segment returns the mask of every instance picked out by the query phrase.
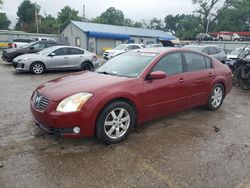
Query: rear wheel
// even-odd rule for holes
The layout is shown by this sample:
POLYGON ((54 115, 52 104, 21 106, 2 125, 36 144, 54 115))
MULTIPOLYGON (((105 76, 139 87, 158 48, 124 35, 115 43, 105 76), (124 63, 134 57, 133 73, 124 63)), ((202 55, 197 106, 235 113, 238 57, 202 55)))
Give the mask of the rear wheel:
POLYGON ((207 106, 208 109, 212 111, 218 110, 223 102, 224 98, 224 88, 222 84, 216 84, 213 88, 212 93, 210 94, 207 106))
POLYGON ((83 71, 86 70, 93 70, 93 68, 92 64, 88 62, 83 62, 85 63, 82 63, 81 67, 81 71, 82 69, 83 71))
POLYGON ((109 144, 114 144, 123 141, 128 135, 131 129, 135 123, 135 112, 133 108, 127 103, 122 101, 118 101, 112 103, 105 107, 103 111, 100 114, 97 121, 96 130, 96 135, 99 140, 104 143, 109 144))
POLYGON ((38 62, 36 62, 32 64, 31 67, 31 72, 34 74, 38 74, 36 75, 41 74, 45 72, 45 67, 42 63, 38 62))

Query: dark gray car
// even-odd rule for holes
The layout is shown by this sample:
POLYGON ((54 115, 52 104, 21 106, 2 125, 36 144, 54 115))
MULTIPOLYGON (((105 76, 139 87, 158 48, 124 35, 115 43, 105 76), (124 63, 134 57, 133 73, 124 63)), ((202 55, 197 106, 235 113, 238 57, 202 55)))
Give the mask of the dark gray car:
POLYGON ((92 53, 80 48, 68 46, 55 46, 43 50, 37 53, 32 54, 28 54, 19 56, 13 60, 13 64, 16 69, 20 71, 31 72, 35 74, 41 74, 49 70, 90 70, 98 66, 98 62, 96 54, 92 53))
POLYGON ((227 56, 222 48, 218 46, 214 45, 187 45, 182 48, 187 48, 193 50, 205 53, 215 58, 220 61, 224 64, 225 64, 227 60, 227 56))

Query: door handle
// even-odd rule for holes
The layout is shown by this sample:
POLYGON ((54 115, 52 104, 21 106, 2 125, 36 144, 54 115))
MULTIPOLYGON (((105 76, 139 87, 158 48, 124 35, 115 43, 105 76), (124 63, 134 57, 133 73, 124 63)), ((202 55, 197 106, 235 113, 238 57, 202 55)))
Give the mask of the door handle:
POLYGON ((178 81, 178 83, 183 83, 184 82, 184 78, 180 78, 178 81))
POLYGON ((213 76, 213 73, 209 73, 208 76, 211 77, 213 76))

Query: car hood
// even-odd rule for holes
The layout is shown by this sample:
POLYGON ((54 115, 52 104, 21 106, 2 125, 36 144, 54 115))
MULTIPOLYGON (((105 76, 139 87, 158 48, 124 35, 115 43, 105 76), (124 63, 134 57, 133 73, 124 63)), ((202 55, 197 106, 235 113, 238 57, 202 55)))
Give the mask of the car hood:
POLYGON ((50 100, 55 101, 60 101, 71 95, 82 92, 89 92, 94 94, 97 92, 105 92, 105 90, 107 90, 111 89, 116 86, 120 86, 120 83, 128 81, 129 82, 132 78, 120 77, 95 73, 96 72, 84 71, 86 72, 81 72, 69 75, 52 80, 42 85, 37 88, 40 92, 43 95, 49 98, 50 100))
POLYGON ((25 58, 32 58, 32 59, 36 58, 41 57, 41 55, 34 53, 30 54, 27 54, 21 55, 15 58, 14 61, 19 61, 25 58))

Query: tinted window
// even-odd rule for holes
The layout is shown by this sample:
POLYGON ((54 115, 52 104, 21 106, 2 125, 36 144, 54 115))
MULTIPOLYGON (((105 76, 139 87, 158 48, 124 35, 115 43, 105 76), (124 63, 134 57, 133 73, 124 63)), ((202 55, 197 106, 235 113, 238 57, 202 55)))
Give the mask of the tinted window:
POLYGON ((67 55, 68 53, 68 49, 66 48, 61 48, 56 50, 52 53, 55 53, 56 56, 67 55))
POLYGON ((205 56, 206 65, 207 63, 207 68, 212 68, 212 62, 210 58, 206 57, 205 56))
POLYGON ((132 50, 133 48, 132 44, 131 46, 127 46, 128 51, 129 50, 132 50))
POLYGON ((208 54, 209 54, 208 49, 207 47, 203 49, 202 52, 208 54))
POLYGON ((136 45, 133 45, 132 48, 135 49, 139 49, 140 47, 136 45))
POLYGON ((184 54, 186 61, 186 62, 187 71, 194 71, 199 70, 206 69, 207 66, 206 63, 204 56, 194 53, 189 52, 185 52, 184 54))
POLYGON ((182 57, 180 53, 171 53, 162 58, 153 69, 152 71, 163 71, 168 75, 172 75, 177 74, 183 72, 183 68, 182 57))
POLYGON ((57 45, 54 43, 46 43, 45 46, 47 47, 51 47, 57 45))
POLYGON ((69 50, 69 54, 74 55, 80 54, 84 54, 84 51, 79 49, 74 48, 70 48, 69 50))
POLYGON ((216 52, 219 53, 223 52, 222 51, 222 49, 218 48, 216 48, 216 52))
POLYGON ((45 43, 37 43, 33 45, 33 47, 38 49, 42 49, 46 48, 46 47, 45 43))
POLYGON ((215 47, 208 47, 208 54, 210 55, 218 53, 217 52, 215 47))

